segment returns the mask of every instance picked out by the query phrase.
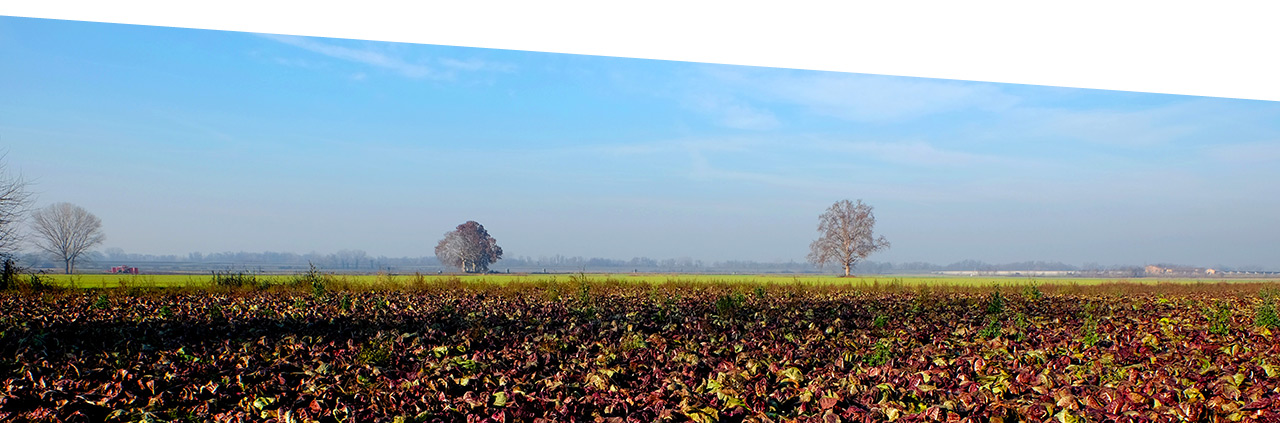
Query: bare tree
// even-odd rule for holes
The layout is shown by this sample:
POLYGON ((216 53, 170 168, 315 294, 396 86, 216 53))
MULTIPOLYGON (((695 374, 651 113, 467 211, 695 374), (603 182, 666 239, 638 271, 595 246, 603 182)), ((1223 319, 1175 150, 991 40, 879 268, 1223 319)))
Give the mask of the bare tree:
POLYGON ((873 233, 875 219, 871 206, 865 204, 859 199, 856 204, 846 200, 838 201, 819 217, 819 224, 817 229, 821 236, 810 244, 811 250, 807 258, 812 263, 820 267, 828 263, 836 263, 842 265, 845 276, 849 276, 856 263, 876 251, 889 248, 890 244, 883 236, 875 237, 873 233))
POLYGON ((469 273, 482 273, 488 271, 488 266, 501 258, 503 252, 494 239, 481 224, 474 221, 468 221, 456 227, 455 231, 447 232, 435 249, 436 257, 445 265, 457 268, 469 273))
POLYGON ((30 205, 31 195, 27 189, 28 183, 20 176, 11 175, 5 170, 4 155, 0 155, 0 254, 10 254, 22 240, 22 233, 18 228, 30 205))
POLYGON ((465 244, 460 234, 454 230, 445 234, 445 236, 438 244, 435 249, 436 256, 443 265, 457 268, 465 270, 467 269, 466 257, 464 256, 465 244))
POLYGON ((338 263, 339 267, 343 269, 359 269, 361 265, 361 262, 369 262, 368 256, 366 252, 362 250, 350 250, 344 249, 332 254, 334 258, 338 263))
POLYGON ((99 244, 104 240, 100 219, 81 207, 68 203, 62 202, 37 210, 33 215, 33 229, 38 236, 37 247, 63 260, 65 265, 65 271, 69 274, 73 272, 76 260, 89 249, 99 244))

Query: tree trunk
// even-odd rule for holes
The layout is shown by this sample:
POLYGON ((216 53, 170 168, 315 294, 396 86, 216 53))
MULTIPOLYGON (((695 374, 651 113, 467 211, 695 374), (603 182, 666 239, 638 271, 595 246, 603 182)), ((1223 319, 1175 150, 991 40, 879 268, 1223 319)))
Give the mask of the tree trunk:
POLYGON ((851 267, 848 263, 843 266, 844 272, 844 276, 849 277, 847 276, 851 276, 851 267))
POLYGON ((73 265, 73 259, 69 258, 65 260, 65 272, 66 274, 70 274, 72 273, 73 265))

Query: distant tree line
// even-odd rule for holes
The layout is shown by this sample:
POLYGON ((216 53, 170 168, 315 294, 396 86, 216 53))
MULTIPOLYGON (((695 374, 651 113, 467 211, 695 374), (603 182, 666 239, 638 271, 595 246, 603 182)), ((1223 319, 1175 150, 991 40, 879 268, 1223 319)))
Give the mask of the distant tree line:
MULTIPOLYGON (((325 270, 360 272, 394 271, 405 273, 416 271, 448 271, 435 256, 401 257, 373 256, 361 250, 342 250, 333 253, 247 252, 190 253, 185 255, 169 255, 128 253, 117 247, 86 253, 87 263, 100 266, 148 263, 199 264, 209 269, 240 268, 273 265, 287 265, 304 269, 310 262, 325 270)), ((810 263, 798 261, 776 262, 745 260, 705 261, 686 257, 661 259, 638 257, 627 259, 555 255, 537 257, 527 256, 504 257, 492 270, 503 272, 553 272, 560 273, 581 271, 622 273, 627 272, 754 273, 817 273, 822 272, 810 263)), ((1078 266, 1055 261, 1029 261, 994 264, 975 260, 963 260, 948 264, 924 262, 902 262, 862 261, 857 266, 857 274, 926 273, 936 271, 1057 271, 1106 272, 1141 271, 1141 265, 1105 265, 1086 263, 1078 266)), ((39 267, 57 267, 62 265, 49 259, 47 254, 27 253, 17 256, 22 263, 39 267)), ((1258 271, 1269 270, 1257 266, 1211 266, 1222 271, 1258 271)), ((829 268, 826 273, 842 270, 829 268)))
MULTIPOLYGON (((543 256, 536 258, 526 257, 504 258, 503 265, 528 267, 569 268, 620 268, 647 269, 702 269, 710 267, 718 267, 718 263, 713 263, 709 266, 706 262, 686 257, 679 258, 659 259, 644 257, 635 257, 630 259, 586 258, 579 256, 571 257, 561 255, 543 256)), ((745 262, 727 262, 731 263, 747 263, 745 262)))
POLYGON ((313 252, 301 254, 290 252, 248 252, 244 251, 207 253, 193 252, 186 255, 167 255, 128 253, 117 246, 92 255, 93 261, 120 262, 157 262, 249 265, 270 264, 290 264, 299 265, 314 264, 319 267, 337 270, 367 270, 374 271, 399 266, 440 266, 439 261, 434 257, 399 257, 373 256, 362 250, 345 249, 332 253, 313 252))

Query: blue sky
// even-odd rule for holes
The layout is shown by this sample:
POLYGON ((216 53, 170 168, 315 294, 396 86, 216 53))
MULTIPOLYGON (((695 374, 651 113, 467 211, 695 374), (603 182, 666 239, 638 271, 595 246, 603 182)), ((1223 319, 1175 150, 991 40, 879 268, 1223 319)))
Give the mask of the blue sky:
POLYGON ((821 212, 837 199, 860 199, 876 207, 879 229, 894 245, 873 261, 1052 260, 1109 264, 1173 263, 1280 268, 1280 183, 1280 103, 1254 101, 436 46, 0 17, 0 147, 7 151, 9 168, 35 181, 38 205, 68 200, 102 217, 109 247, 148 253, 364 250, 379 256, 429 255, 441 235, 466 219, 484 223, 510 256, 689 257, 700 259, 803 260, 821 212))

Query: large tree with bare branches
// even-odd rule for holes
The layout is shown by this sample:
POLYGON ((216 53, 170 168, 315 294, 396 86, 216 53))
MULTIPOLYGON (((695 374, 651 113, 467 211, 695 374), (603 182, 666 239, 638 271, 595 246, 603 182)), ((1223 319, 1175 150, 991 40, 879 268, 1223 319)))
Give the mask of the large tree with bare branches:
POLYGON ((481 224, 474 221, 467 221, 446 234, 444 238, 440 240, 435 250, 436 255, 443 265, 457 268, 468 273, 480 273, 487 272, 489 265, 499 260, 503 252, 494 239, 481 224))
POLYGON ((76 260, 84 253, 104 240, 100 219, 81 207, 63 201, 38 210, 33 215, 33 229, 37 237, 36 246, 62 260, 65 265, 65 271, 69 274, 74 271, 76 260))
POLYGON ((30 204, 31 195, 27 188, 27 182, 20 176, 8 174, 5 163, 4 156, 0 154, 0 254, 9 254, 16 249, 21 240, 22 232, 18 229, 30 204))
POLYGON ((821 267, 828 263, 835 263, 843 266, 844 276, 849 276, 856 263, 876 251, 889 248, 890 244, 883 236, 876 237, 873 232, 875 223, 875 219, 871 206, 865 204, 859 199, 855 204, 845 199, 835 203, 820 216, 817 230, 822 235, 810 244, 809 262, 821 267))

